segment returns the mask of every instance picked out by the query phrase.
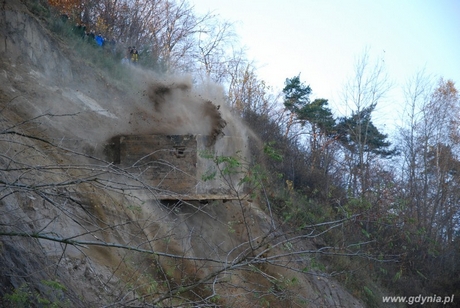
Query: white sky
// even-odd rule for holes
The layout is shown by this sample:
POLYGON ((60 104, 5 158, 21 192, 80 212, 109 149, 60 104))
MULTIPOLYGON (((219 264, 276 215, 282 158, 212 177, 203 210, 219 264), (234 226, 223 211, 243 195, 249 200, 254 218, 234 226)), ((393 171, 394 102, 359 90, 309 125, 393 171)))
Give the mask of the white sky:
MULTIPOLYGON (((388 73, 397 86, 402 86, 407 80, 424 68, 427 73, 453 80, 460 90, 460 0, 188 0, 197 13, 212 12, 219 15, 222 20, 227 20, 235 23, 237 35, 241 38, 242 45, 248 48, 247 55, 250 60, 255 60, 258 66, 258 76, 277 90, 282 90, 285 79, 301 74, 301 80, 312 87, 313 92, 310 98, 328 98, 333 109, 340 104, 340 94, 344 84, 353 74, 355 60, 363 55, 364 49, 369 48, 370 59, 383 57, 388 73)), ((391 114, 395 109, 389 106, 378 106, 383 110, 389 110, 385 117, 392 119, 397 115, 391 114)), ((392 103, 401 106, 402 97, 393 96, 392 103)))

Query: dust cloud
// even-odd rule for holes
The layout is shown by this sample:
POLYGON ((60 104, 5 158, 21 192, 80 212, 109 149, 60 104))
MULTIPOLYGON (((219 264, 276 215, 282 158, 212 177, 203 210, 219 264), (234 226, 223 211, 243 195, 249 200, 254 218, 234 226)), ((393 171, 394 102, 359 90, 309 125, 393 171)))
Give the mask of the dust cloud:
POLYGON ((201 134, 210 136, 210 141, 213 145, 217 139, 225 134, 223 131, 228 122, 223 118, 219 105, 214 104, 211 100, 204 98, 192 92, 192 85, 190 80, 180 80, 176 79, 164 82, 160 81, 152 81, 148 86, 146 91, 149 102, 153 107, 152 119, 156 126, 154 130, 158 130, 162 133, 169 134, 201 134))
POLYGON ((228 136, 247 139, 250 132, 244 125, 231 111, 227 106, 224 89, 220 85, 209 82, 204 84, 194 84, 190 76, 176 76, 160 77, 148 72, 140 72, 136 68, 136 74, 142 82, 133 105, 133 109, 129 114, 127 130, 124 134, 135 134, 190 135, 203 135, 208 136, 209 146, 214 146, 218 140, 224 136, 228 136))

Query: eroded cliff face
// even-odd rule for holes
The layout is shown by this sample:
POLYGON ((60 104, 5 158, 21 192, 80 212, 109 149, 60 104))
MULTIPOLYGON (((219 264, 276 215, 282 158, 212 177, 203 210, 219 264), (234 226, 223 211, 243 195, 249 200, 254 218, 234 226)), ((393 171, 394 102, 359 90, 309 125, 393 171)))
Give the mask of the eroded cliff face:
POLYGON ((244 127, 226 111, 219 86, 195 87, 188 77, 158 77, 151 73, 133 68, 127 70, 137 87, 127 90, 106 78, 82 59, 78 58, 17 1, 2 1, 0 43, 0 269, 0 303, 5 304, 12 300, 7 294, 21 295, 31 302, 45 299, 72 307, 177 306, 197 306, 204 303, 228 307, 286 307, 290 305, 309 307, 362 307, 361 303, 330 278, 312 269, 307 252, 315 249, 306 239, 296 240, 278 230, 276 222, 256 202, 245 199, 232 201, 216 200, 210 202, 176 201, 161 202, 155 197, 162 192, 143 179, 142 170, 133 172, 107 159, 104 150, 113 136, 139 134, 204 134, 218 138, 222 134, 246 138, 244 127))

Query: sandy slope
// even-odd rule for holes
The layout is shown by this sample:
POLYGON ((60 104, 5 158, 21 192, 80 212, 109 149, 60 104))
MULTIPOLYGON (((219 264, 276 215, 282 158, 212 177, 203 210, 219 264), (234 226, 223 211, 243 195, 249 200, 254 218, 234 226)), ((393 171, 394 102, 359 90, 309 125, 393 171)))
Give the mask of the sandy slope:
MULTIPOLYGON (((187 76, 162 78, 135 68, 127 70, 137 86, 128 90, 113 83, 81 59, 77 58, 16 1, 6 1, 1 17, 0 48, 0 162, 1 168, 0 231, 46 235, 53 238, 87 241, 86 245, 76 247, 51 240, 4 236, 0 238, 0 297, 29 283, 38 293, 58 301, 68 301, 72 307, 100 307, 112 303, 116 307, 142 304, 139 296, 150 302, 175 289, 176 284, 193 284, 209 276, 211 284, 195 286, 192 293, 183 293, 187 300, 197 300, 219 293, 216 304, 226 306, 253 307, 264 306, 269 300, 272 306, 284 307, 291 301, 306 307, 362 307, 361 303, 331 279, 325 276, 306 275, 288 269, 308 267, 308 261, 279 258, 284 266, 264 265, 243 266, 240 261, 251 248, 273 237, 286 238, 279 231, 271 233, 272 220, 256 203, 216 201, 204 204, 198 202, 162 204, 155 199, 155 190, 141 179, 111 164, 104 155, 104 148, 111 137, 122 134, 201 134, 218 136, 222 130, 227 135, 247 137, 244 127, 225 110, 220 88, 214 85, 195 87, 187 76), (98 243, 129 246, 156 253, 152 254, 92 245, 98 243), (48 289, 42 281, 57 280, 66 287, 65 293, 48 289), (229 268, 220 275, 212 275, 225 268, 229 268)), ((281 245, 259 256, 265 258, 285 253, 285 246, 281 245)), ((304 241, 295 244, 296 249, 315 249, 311 243, 304 241)), ((250 260, 269 246, 260 246, 244 260, 250 260)))

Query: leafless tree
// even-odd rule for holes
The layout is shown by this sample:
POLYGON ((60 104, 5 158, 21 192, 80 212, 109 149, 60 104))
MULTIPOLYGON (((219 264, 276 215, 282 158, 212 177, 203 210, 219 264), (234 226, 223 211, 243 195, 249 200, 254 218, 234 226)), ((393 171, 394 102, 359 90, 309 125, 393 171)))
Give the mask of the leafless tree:
MULTIPOLYGON (((213 202, 206 204, 192 201, 178 200, 167 204, 159 202, 155 197, 163 192, 148 183, 142 175, 145 170, 128 166, 123 167, 66 146, 62 140, 58 143, 43 136, 33 134, 40 125, 38 120, 55 117, 75 117, 79 114, 60 115, 44 114, 38 117, 18 123, 12 123, 5 117, 0 135, 1 159, 0 201, 2 205, 0 225, 0 236, 6 252, 3 256, 13 253, 13 242, 23 243, 18 250, 24 252, 34 247, 35 251, 26 252, 44 268, 34 282, 39 286, 44 277, 56 279, 76 288, 79 275, 86 276, 99 293, 98 306, 105 302, 105 307, 143 305, 147 307, 160 305, 175 306, 228 306, 252 298, 255 304, 272 303, 289 303, 294 306, 309 302, 313 307, 326 299, 311 299, 300 289, 307 279, 305 275, 318 275, 327 280, 328 274, 318 272, 309 262, 316 255, 337 255, 369 258, 373 257, 351 248, 347 251, 330 246, 316 248, 305 241, 317 238, 349 221, 353 217, 303 227, 301 231, 284 229, 270 210, 264 214, 254 203, 248 202, 243 194, 232 203, 213 202), (110 270, 101 270, 100 257, 110 270), (66 271, 70 271, 76 280, 69 281, 66 271), (215 223, 204 224, 207 218, 215 223)), ((230 162, 238 162, 237 158, 222 159, 215 155, 216 166, 222 175, 230 171, 247 176, 248 168, 245 163, 238 163, 235 170, 230 162)), ((68 289, 62 296, 76 305, 95 305, 85 297, 78 299, 78 295, 68 289)), ((263 184, 253 172, 252 193, 260 192, 263 184)), ((10 279, 18 288, 24 282, 34 283, 25 276, 10 279)), ((5 277, 13 277, 16 269, 3 267, 2 272, 5 277)), ((271 208, 267 196, 262 193, 257 199, 271 208)), ((228 182, 229 187, 236 187, 241 184, 228 182)), ((38 288, 37 298, 46 292, 38 288)), ((38 270, 31 265, 28 269, 38 270)))
MULTIPOLYGON (((369 50, 367 48, 356 62, 354 68, 354 74, 345 85, 342 97, 343 102, 349 112, 359 117, 365 115, 367 110, 375 109, 378 103, 383 100, 393 86, 386 72, 383 59, 377 59, 373 64, 370 60, 369 50)), ((361 119, 355 119, 357 124, 349 133, 356 141, 356 152, 350 151, 344 153, 344 163, 347 167, 347 178, 348 185, 355 195, 364 195, 368 188, 369 169, 367 167, 376 155, 366 149, 372 137, 367 133, 372 122, 361 119)))

